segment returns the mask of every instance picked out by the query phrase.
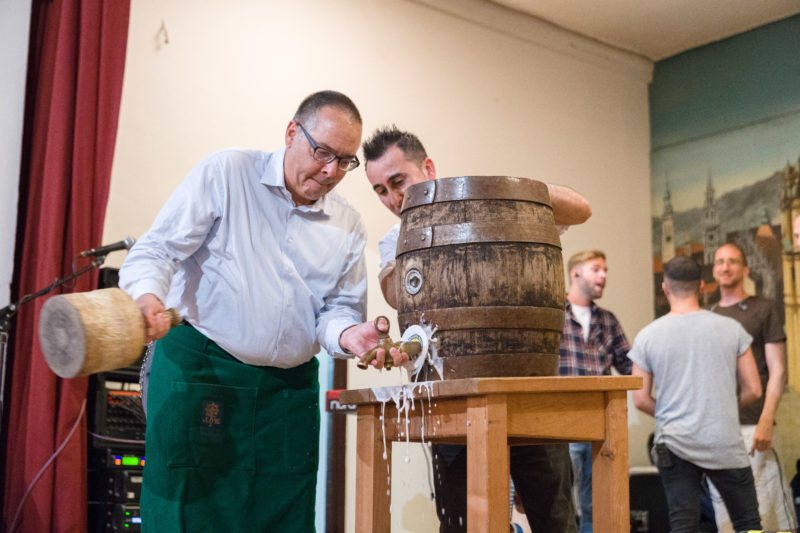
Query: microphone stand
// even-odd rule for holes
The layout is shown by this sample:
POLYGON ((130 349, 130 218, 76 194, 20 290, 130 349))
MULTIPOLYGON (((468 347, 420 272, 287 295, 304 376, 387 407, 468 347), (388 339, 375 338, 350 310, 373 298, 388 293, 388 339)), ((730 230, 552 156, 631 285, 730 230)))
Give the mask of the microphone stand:
POLYGON ((60 279, 56 279, 54 283, 34 293, 26 295, 16 302, 10 304, 0 310, 0 421, 3 421, 4 411, 6 365, 7 349, 11 320, 22 305, 36 298, 47 294, 56 288, 61 286, 75 279, 81 275, 95 268, 98 268, 105 262, 106 254, 97 255, 89 265, 77 271, 73 271, 71 275, 60 279))

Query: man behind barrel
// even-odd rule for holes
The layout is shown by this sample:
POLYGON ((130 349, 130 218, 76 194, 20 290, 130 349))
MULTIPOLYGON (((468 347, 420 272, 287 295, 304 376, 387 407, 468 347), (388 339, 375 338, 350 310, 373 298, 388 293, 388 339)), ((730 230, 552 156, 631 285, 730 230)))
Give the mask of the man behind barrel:
MULTIPOLYGON (((607 270, 605 254, 598 250, 589 250, 574 254, 567 263, 570 286, 567 296, 564 327, 561 344, 559 375, 584 376, 610 375, 613 366, 620 374, 631 374, 632 363, 627 357, 629 343, 618 321, 613 313, 596 305, 595 300, 601 298, 606 284, 607 270)), ((592 499, 592 443, 582 442, 569 444, 575 479, 580 517, 580 533, 589 533, 593 532, 592 499)))
MULTIPOLYGON (((571 467, 566 443, 535 446, 513 446, 510 455, 510 471, 515 488, 519 493, 533 532, 574 532, 576 527, 571 496, 571 467)), ((436 178, 435 165, 416 136, 393 126, 377 130, 363 145, 367 177, 382 202, 390 211, 399 216, 406 189, 412 185, 436 178)), ((466 492, 467 447, 459 445, 432 445, 436 472, 435 494, 441 532, 466 532, 467 497, 466 492)), ((571 189, 554 185, 548 185, 556 223, 565 226, 584 222, 592 214, 588 202, 571 189)), ((395 255, 400 227, 398 223, 379 243, 382 270, 379 276, 384 297, 391 306, 396 308, 394 271, 395 255)))
MULTIPOLYGON (((144 532, 194 531, 313 531, 319 426, 317 353, 320 344, 330 353, 365 353, 379 338, 372 323, 364 321, 366 280, 364 260, 365 232, 360 215, 332 190, 359 162, 356 156, 361 136, 361 118, 353 102, 340 92, 324 91, 306 97, 285 129, 285 147, 273 153, 240 149, 222 150, 200 161, 167 201, 149 231, 134 246, 120 271, 120 285, 136 299, 145 317, 148 341, 156 339, 147 403, 146 462, 141 500, 144 532), (168 331, 169 323, 163 313, 165 303, 181 312, 185 324, 168 331)), ((399 365, 408 357, 391 350, 399 365)), ((374 364, 382 366, 384 352, 374 364)))

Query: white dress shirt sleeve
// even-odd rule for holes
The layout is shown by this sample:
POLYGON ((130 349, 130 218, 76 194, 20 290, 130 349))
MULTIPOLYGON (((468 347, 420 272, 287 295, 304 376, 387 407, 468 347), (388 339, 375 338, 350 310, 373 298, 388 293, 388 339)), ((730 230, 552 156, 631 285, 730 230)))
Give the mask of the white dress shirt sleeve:
POLYGON ((343 253, 347 254, 347 267, 342 273, 334 290, 326 296, 324 305, 319 314, 317 325, 317 338, 321 345, 333 356, 342 356, 345 352, 339 343, 339 338, 342 332, 349 327, 364 322, 366 311, 366 296, 367 292, 366 267, 364 252, 366 241, 366 231, 360 217, 350 235, 348 247, 343 253))
POLYGON ((120 271, 119 286, 135 299, 146 293, 152 293, 164 303, 169 292, 171 280, 181 261, 192 255, 204 242, 216 221, 224 192, 211 177, 213 164, 206 158, 194 168, 175 190, 157 216, 152 226, 131 249, 120 271))

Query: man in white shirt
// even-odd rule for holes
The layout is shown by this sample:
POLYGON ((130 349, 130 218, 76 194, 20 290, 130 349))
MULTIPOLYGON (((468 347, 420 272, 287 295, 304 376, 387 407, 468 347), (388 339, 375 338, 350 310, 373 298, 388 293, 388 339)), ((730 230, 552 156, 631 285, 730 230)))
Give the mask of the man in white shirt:
MULTIPOLYGON (((510 455, 510 471, 514 486, 520 496, 533 531, 561 532, 567 533, 576 531, 575 515, 571 497, 571 466, 567 444, 534 446, 513 446, 510 455)), ((435 166, 416 135, 391 127, 377 130, 363 145, 367 177, 382 202, 390 211, 399 216, 406 189, 412 185, 436 178, 435 166)), ((459 445, 433 445, 436 475, 435 494, 441 533, 466 531, 466 447, 459 445)), ((556 224, 565 226, 584 222, 592 214, 588 202, 577 193, 565 187, 548 185, 556 224)), ((385 300, 396 309, 394 268, 399 228, 399 222, 379 243, 382 270, 379 277, 385 300)))
MULTIPOLYGON (((172 194, 148 232, 132 248, 120 272, 120 286, 137 301, 145 319, 148 341, 160 339, 155 345, 147 402, 146 462, 141 499, 143 531, 313 531, 319 428, 317 353, 321 344, 331 355, 363 354, 377 343, 378 335, 371 322, 364 322, 366 287, 364 258, 365 232, 360 215, 332 189, 359 163, 356 155, 362 131, 360 112, 345 94, 324 90, 306 97, 285 130, 285 147, 273 153, 240 149, 219 151, 200 162, 172 194), (169 331, 164 306, 177 308, 185 323, 169 331)), ((396 364, 402 365, 408 357, 392 349, 396 364)), ((385 354, 381 350, 374 364, 381 368, 385 354)))

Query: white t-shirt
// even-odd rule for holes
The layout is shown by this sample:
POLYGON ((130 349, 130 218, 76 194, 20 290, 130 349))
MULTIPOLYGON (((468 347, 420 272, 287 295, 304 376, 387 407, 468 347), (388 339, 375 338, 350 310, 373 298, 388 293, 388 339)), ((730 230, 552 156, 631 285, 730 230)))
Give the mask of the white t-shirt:
POLYGON ((383 269, 390 261, 394 261, 396 257, 396 251, 400 228, 400 224, 399 222, 394 226, 390 230, 379 242, 380 264, 380 268, 383 269))
POLYGON ((588 342, 591 319, 591 307, 571 304, 571 310, 576 319, 582 327, 584 341, 588 342))

